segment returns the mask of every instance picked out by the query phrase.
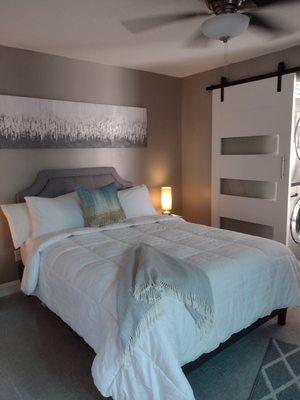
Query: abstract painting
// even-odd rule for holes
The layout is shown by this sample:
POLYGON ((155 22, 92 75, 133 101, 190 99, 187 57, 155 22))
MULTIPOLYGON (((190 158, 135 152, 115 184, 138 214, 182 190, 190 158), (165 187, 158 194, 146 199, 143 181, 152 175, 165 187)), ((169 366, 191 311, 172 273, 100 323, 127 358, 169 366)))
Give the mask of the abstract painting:
POLYGON ((0 148, 93 148, 107 147, 111 148, 124 147, 142 147, 147 145, 147 113, 145 108, 109 105, 53 100, 40 99, 16 96, 0 95, 0 148))

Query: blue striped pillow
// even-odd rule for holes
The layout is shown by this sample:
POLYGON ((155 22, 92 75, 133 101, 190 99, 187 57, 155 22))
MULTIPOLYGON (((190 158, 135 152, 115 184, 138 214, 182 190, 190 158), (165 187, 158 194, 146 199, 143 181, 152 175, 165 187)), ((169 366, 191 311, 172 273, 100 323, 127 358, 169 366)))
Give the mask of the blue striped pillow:
POLYGON ((83 211, 85 220, 85 225, 89 227, 99 227, 123 221, 126 218, 118 198, 116 185, 113 183, 103 187, 91 190, 78 187, 76 191, 79 197, 83 211))

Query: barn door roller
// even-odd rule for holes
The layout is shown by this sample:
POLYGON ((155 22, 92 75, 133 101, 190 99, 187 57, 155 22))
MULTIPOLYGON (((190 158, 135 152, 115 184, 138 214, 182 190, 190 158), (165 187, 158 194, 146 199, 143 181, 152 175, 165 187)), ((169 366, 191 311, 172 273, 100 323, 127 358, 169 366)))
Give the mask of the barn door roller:
POLYGON ((277 71, 265 74, 258 75, 230 82, 226 77, 222 77, 220 83, 216 85, 212 85, 206 88, 207 91, 211 91, 217 89, 221 89, 221 102, 223 102, 225 97, 225 88, 228 87, 242 84, 261 80, 266 79, 273 77, 277 77, 277 92, 281 92, 282 88, 282 76, 292 73, 300 72, 300 66, 291 68, 286 68, 284 62, 280 62, 277 67, 277 71))

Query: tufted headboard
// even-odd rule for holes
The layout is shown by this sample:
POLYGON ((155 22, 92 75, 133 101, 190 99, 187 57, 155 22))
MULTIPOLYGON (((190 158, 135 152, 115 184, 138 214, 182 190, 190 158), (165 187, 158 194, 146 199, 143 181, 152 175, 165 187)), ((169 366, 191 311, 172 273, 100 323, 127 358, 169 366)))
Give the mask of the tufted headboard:
POLYGON ((119 189, 125 189, 133 186, 131 182, 121 178, 113 167, 96 167, 94 168, 62 169, 44 170, 39 172, 35 180, 32 185, 21 191, 16 196, 16 200, 20 202, 24 201, 24 197, 27 196, 56 197, 74 191, 77 186, 89 189, 101 187, 114 182, 119 189))

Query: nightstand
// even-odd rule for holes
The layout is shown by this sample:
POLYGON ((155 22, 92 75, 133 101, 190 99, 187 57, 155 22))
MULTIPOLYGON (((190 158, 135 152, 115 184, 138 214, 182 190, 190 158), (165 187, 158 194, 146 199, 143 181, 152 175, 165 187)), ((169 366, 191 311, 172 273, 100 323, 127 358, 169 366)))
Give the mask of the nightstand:
POLYGON ((19 279, 21 282, 23 275, 24 269, 24 265, 22 261, 16 263, 18 270, 19 279))
POLYGON ((19 248, 15 250, 14 251, 15 265, 17 266, 20 282, 22 279, 24 269, 24 265, 22 261, 20 250, 20 248, 19 248))

